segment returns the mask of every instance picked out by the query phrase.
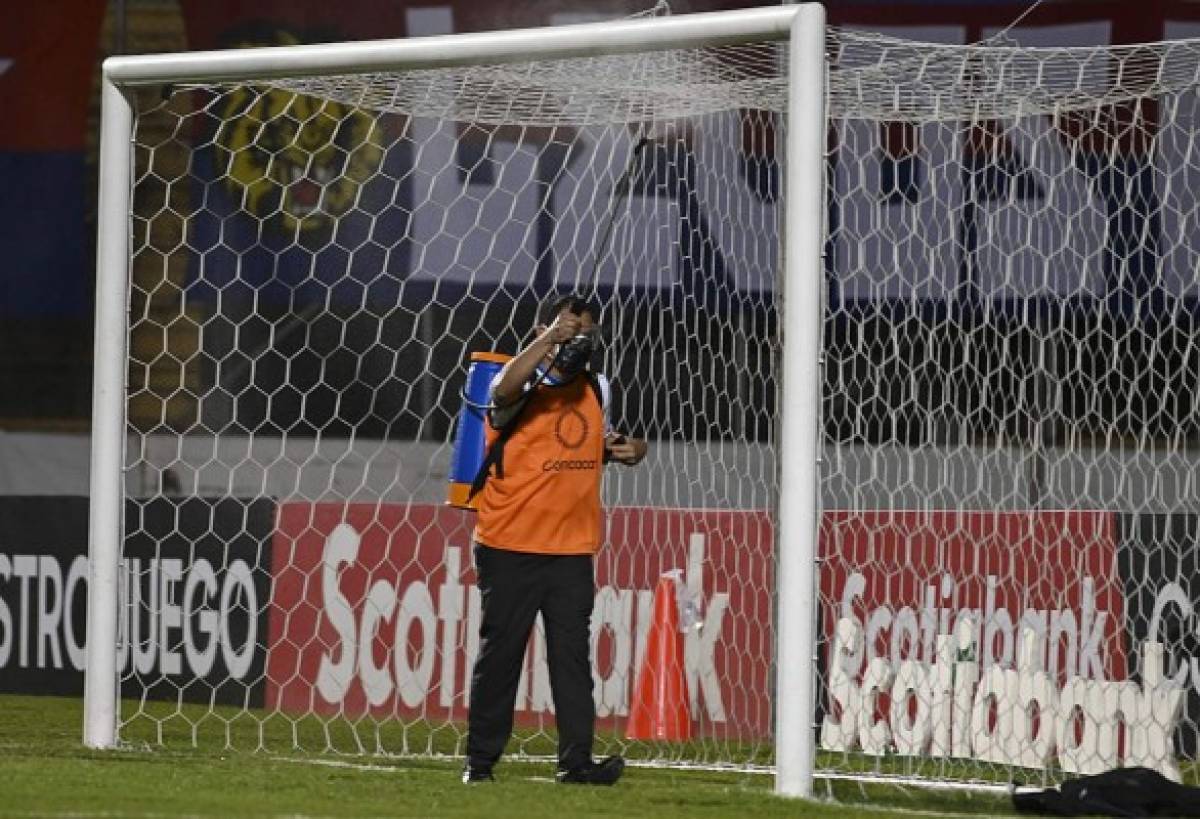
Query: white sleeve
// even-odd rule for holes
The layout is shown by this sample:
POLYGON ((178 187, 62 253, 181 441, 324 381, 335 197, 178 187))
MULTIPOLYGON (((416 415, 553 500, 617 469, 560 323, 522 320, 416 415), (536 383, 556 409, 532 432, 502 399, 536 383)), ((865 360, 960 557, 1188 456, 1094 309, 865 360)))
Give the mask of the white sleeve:
POLYGON ((605 375, 597 373, 596 378, 600 389, 602 401, 602 410, 604 418, 604 433, 606 436, 612 433, 613 429, 611 421, 611 410, 612 396, 611 383, 605 375))
POLYGON ((507 406, 499 408, 495 408, 495 391, 501 378, 502 373, 497 373, 494 377, 489 388, 489 402, 493 405, 488 414, 493 427, 499 429, 513 419, 523 406, 525 394, 529 391, 530 386, 527 382, 523 387, 522 397, 507 406))

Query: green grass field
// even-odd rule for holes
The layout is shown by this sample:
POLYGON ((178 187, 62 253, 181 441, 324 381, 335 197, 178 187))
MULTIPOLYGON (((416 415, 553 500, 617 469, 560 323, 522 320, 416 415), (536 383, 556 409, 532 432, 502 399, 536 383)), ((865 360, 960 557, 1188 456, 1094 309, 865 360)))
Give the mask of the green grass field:
POLYGON ((0 816, 149 817, 195 816, 366 817, 566 817, 589 816, 716 817, 804 816, 808 817, 990 815, 1010 812, 1007 800, 999 796, 842 784, 832 789, 837 801, 801 802, 774 797, 771 777, 755 774, 630 768, 615 788, 566 787, 554 784, 549 765, 512 762, 497 768, 498 783, 465 787, 457 779, 458 763, 374 756, 217 752, 178 746, 109 752, 86 751, 80 744, 82 705, 78 699, 3 696, 0 705, 0 816))

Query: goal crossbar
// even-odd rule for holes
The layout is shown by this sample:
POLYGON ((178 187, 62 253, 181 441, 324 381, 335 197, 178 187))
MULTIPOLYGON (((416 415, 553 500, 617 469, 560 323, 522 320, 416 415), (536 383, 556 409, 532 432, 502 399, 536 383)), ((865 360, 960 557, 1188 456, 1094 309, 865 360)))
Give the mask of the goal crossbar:
POLYGON ((750 41, 786 40, 802 6, 780 6, 657 18, 372 41, 112 57, 104 62, 105 81, 120 85, 226 81, 456 67, 472 64, 522 62, 534 58, 547 60, 622 54, 657 50, 723 46, 750 41))

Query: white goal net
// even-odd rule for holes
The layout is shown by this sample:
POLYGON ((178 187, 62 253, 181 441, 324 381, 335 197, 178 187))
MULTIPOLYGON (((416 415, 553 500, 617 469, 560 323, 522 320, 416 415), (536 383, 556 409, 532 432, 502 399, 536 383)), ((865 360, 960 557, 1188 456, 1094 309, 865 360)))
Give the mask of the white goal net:
MULTIPOLYGON (((125 531, 121 735, 130 738, 210 738, 236 746, 406 753, 462 753, 471 664, 478 646, 479 604, 471 561, 472 513, 446 506, 453 437, 472 352, 514 353, 531 338, 538 306, 557 293, 580 292, 602 305, 603 371, 613 380, 613 427, 651 441, 651 454, 640 468, 609 472, 604 489, 609 539, 598 560, 593 645, 600 750, 697 763, 767 762, 770 750, 772 645, 776 281, 781 170, 777 162, 784 45, 756 43, 709 49, 254 83, 186 84, 140 91, 136 124, 125 531), (646 647, 659 577, 678 568, 685 589, 703 600, 704 625, 685 636, 690 742, 625 740, 628 717, 646 647)), ((515 753, 553 752, 553 713, 541 637, 533 642, 518 696, 515 753)))
MULTIPOLYGON (((606 476, 607 544, 598 558, 593 637, 599 751, 673 763, 752 767, 773 765, 776 604, 776 537, 779 494, 780 375, 787 49, 781 41, 423 70, 142 86, 135 94, 119 667, 122 740, 358 753, 461 754, 479 611, 470 554, 471 514, 445 505, 454 427, 471 352, 516 352, 547 295, 583 289, 603 303, 603 370, 614 380, 613 424, 652 443, 644 466, 606 476), (626 738, 660 576, 678 568, 703 621, 684 635, 690 731, 663 740, 626 738)), ((1200 157, 1195 138, 1200 45, 1188 42, 1105 49, 1028 49, 1005 43, 947 48, 834 30, 827 35, 829 82, 817 629, 817 770, 841 774, 974 780, 1047 779, 1134 763, 1187 774, 1198 746, 1194 545, 1200 540, 1200 157)), ((514 753, 552 754, 554 733, 543 645, 534 639, 519 694, 514 753)))
POLYGON ((1037 781, 1137 764, 1188 775, 1197 741, 1193 597, 1200 584, 1193 556, 1200 508, 1200 312, 1197 120, 1200 46, 1193 42, 1091 49, 1028 49, 1005 43, 943 48, 839 31, 830 38, 831 98, 828 216, 821 541, 821 760, 827 767, 892 775, 1037 781))

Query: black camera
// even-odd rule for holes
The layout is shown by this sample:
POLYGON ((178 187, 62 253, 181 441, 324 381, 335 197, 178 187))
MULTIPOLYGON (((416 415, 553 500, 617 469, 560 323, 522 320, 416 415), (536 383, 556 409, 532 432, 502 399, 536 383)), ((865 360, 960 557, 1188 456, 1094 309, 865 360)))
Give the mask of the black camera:
POLYGON ((554 362, 554 366, 567 377, 572 377, 583 371, 587 366, 597 348, 597 334, 593 332, 577 334, 568 341, 562 344, 554 362))

